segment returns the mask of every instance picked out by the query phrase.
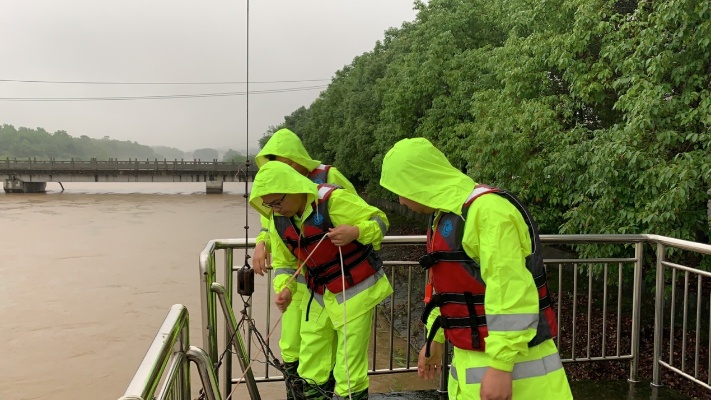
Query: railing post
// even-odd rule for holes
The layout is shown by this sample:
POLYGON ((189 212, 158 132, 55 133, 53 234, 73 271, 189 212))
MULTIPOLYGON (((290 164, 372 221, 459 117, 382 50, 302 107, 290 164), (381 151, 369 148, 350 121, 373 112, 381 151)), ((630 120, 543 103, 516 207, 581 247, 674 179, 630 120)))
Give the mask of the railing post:
POLYGON ((201 272, 201 294, 203 299, 202 316, 203 345, 211 360, 212 360, 213 366, 216 365, 219 357, 218 351, 217 334, 217 312, 216 295, 212 293, 211 285, 216 282, 216 273, 214 248, 214 244, 207 244, 210 249, 205 260, 201 260, 200 264, 201 272), (202 269, 204 262, 204 271, 202 269))
POLYGON ((632 327, 631 350, 632 359, 630 363, 630 371, 629 382, 635 383, 638 382, 639 354, 640 331, 641 317, 641 302, 643 258, 644 242, 639 242, 635 244, 635 259, 633 291, 632 327))
POLYGON ((665 246, 661 243, 657 243, 656 276, 655 301, 654 345, 653 358, 653 379, 651 385, 657 387, 661 386, 661 369, 660 362, 662 355, 663 325, 664 311, 664 289, 665 275, 663 262, 665 257, 665 246))
MULTIPOLYGON (((224 299, 231 308, 233 305, 233 295, 234 276, 233 267, 234 253, 233 249, 224 249, 224 271, 226 292, 224 294, 224 299)), ((232 393, 232 353, 228 351, 225 355, 225 383, 223 381, 225 393, 232 393)), ((227 325, 230 321, 226 314, 225 316, 227 323, 225 323, 225 343, 229 342, 233 336, 232 328, 227 325)), ((246 359, 249 360, 249 349, 251 349, 251 343, 248 343, 247 350, 247 355, 246 359)), ((239 364, 242 365, 244 370, 244 366, 241 359, 239 364)), ((249 339, 251 336, 251 329, 248 334, 249 339)), ((237 341, 241 343, 241 338, 237 341)), ((254 380, 253 372, 251 376, 254 380)))
MULTIPOLYGON (((194 362, 201 378, 202 385, 205 391, 205 395, 208 400, 223 400, 219 389, 216 375, 214 373, 210 364, 210 358, 203 349, 195 346, 190 346, 190 348, 186 354, 188 360, 194 362)), ((226 396, 230 397, 230 394, 225 394, 226 396)), ((188 398, 190 398, 190 393, 188 393, 188 398)))

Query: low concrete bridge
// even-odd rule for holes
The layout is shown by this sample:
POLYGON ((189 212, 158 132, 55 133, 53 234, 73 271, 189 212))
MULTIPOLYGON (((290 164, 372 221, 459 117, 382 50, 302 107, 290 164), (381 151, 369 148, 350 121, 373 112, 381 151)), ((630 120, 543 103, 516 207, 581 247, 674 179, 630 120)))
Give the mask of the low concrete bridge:
POLYGON ((211 161, 213 162, 174 160, 151 160, 141 161, 137 160, 121 161, 116 160, 100 161, 93 158, 88 161, 59 161, 55 160, 39 161, 34 159, 20 160, 6 158, 0 161, 0 179, 4 179, 3 188, 6 193, 31 193, 44 192, 48 182, 206 182, 206 193, 223 193, 223 182, 237 182, 252 181, 256 172, 256 167, 251 165, 248 172, 246 165, 242 163, 211 161))

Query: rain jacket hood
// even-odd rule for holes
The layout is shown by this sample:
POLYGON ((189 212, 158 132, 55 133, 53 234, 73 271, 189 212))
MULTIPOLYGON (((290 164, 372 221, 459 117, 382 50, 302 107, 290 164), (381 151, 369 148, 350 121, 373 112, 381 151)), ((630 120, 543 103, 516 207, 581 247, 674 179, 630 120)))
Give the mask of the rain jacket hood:
POLYGON ((475 186, 475 182, 469 177, 451 165, 445 155, 424 138, 413 138, 400 140, 386 154, 383 161, 380 184, 384 188, 398 195, 435 209, 460 215, 462 207, 475 186))
POLYGON ((301 140, 295 133, 288 129, 280 129, 274 133, 259 153, 255 157, 255 161, 258 168, 260 168, 268 162, 267 155, 273 155, 287 158, 306 168, 310 172, 320 165, 321 161, 311 159, 301 140))
POLYGON ((276 161, 271 161, 263 165, 256 174, 253 184, 249 202, 251 206, 257 210, 262 215, 269 218, 273 209, 262 206, 262 196, 273 194, 299 194, 303 193, 307 194, 307 204, 310 204, 318 199, 318 186, 310 180, 295 170, 290 166, 284 163, 276 161))

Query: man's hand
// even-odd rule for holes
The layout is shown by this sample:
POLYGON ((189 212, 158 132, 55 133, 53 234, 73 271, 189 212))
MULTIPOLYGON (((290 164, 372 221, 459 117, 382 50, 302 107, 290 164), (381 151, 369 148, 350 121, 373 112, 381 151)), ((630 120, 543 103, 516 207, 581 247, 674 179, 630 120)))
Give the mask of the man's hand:
POLYGON ((430 348, 430 356, 428 359, 425 355, 426 351, 426 345, 423 346, 419 354, 418 361, 418 376, 425 380, 433 380, 437 375, 439 369, 441 372, 442 364, 443 343, 432 341, 430 348))
POLYGON ((489 367, 485 373, 481 383, 480 392, 481 400, 512 400, 512 376, 510 372, 503 371, 490 367, 489 367))
POLYGON ((268 268, 269 270, 271 262, 269 253, 266 250, 266 241, 260 241, 255 247, 253 257, 253 268, 255 272, 262 277, 268 268))
POLYGON ((335 228, 329 228, 329 233, 328 235, 333 244, 337 246, 343 246, 348 244, 355 240, 357 240, 359 236, 359 230, 356 226, 348 225, 341 225, 335 228))
POLYGON ((292 299, 292 294, 290 288, 285 288, 275 297, 275 304, 280 311, 284 313, 290 304, 292 299))

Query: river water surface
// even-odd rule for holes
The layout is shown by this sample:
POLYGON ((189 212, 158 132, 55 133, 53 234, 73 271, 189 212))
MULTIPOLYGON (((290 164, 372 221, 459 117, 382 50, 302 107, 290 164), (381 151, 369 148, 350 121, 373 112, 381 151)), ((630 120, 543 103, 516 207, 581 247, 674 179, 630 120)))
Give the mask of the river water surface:
MULTIPOLYGON (((245 216, 244 183, 225 184, 224 195, 205 195, 204 183, 163 183, 151 184, 129 183, 67 183, 62 193, 58 184, 49 183, 47 194, 0 194, 0 342, 3 348, 0 365, 0 400, 60 399, 116 399, 122 395, 172 304, 186 304, 191 315, 191 343, 201 346, 200 317, 200 283, 197 257, 210 239, 245 237, 245 216)), ((250 237, 258 232, 257 214, 249 208, 250 237)), ((255 304, 257 315, 264 315, 264 304, 255 304)), ((256 286, 263 292, 266 286, 263 279, 256 286)), ((244 260, 235 255, 237 264, 244 260)))
MULTIPOLYGON (((244 183, 226 183, 223 195, 206 195, 203 183, 65 183, 65 192, 55 183, 48 183, 46 194, 0 194, 0 343, 4 346, 0 364, 0 400, 75 399, 116 399, 123 394, 172 304, 185 304, 190 312, 190 343, 203 348, 201 332, 199 255, 210 239, 245 238, 245 221, 250 226, 249 237, 259 232, 257 213, 245 205, 244 183)), ((371 392, 388 392, 392 390, 435 388, 437 383, 419 381, 409 373, 392 376, 371 376, 371 392)), ((259 331, 266 335, 266 279, 256 276, 253 312, 259 331)), ((262 399, 285 398, 282 382, 258 385, 262 399)), ((277 324, 269 343, 277 356, 280 328, 277 324)), ((243 384, 235 393, 234 399, 248 398, 243 384)), ((263 376, 265 371, 262 363, 254 364, 255 376, 263 376)), ((272 327, 281 314, 271 305, 272 327)), ((244 255, 235 252, 235 265, 243 265, 244 255)), ((379 351, 390 352, 385 340, 379 340, 379 351)), ((234 362, 234 375, 239 376, 239 366, 234 362)), ((235 313, 242 308, 236 299, 235 313)), ((380 320, 378 329, 387 329, 380 320)), ((193 383, 198 375, 193 367, 193 383)))

